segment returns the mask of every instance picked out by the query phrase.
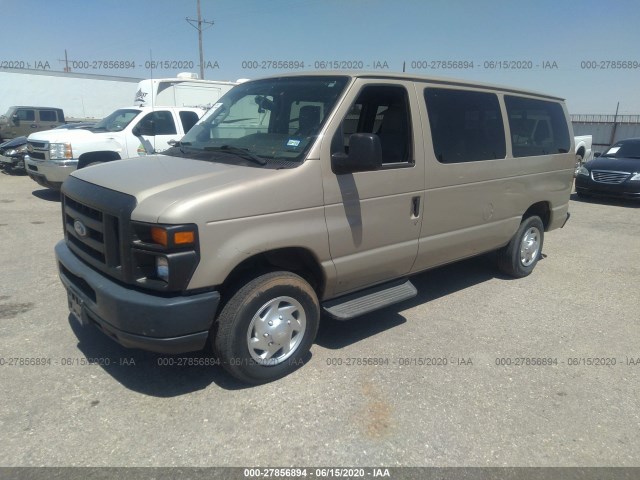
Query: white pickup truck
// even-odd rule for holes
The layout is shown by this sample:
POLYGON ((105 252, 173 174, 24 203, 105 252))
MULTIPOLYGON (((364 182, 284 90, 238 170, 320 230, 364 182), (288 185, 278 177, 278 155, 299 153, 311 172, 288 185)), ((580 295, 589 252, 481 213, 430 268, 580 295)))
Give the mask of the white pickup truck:
POLYGON ((586 162, 593 158, 592 141, 592 135, 584 135, 580 136, 574 136, 575 145, 576 165, 576 172, 581 165, 586 162))
POLYGON ((178 141, 205 113, 205 109, 182 107, 126 107, 117 110, 89 129, 65 130, 52 130, 34 133, 28 137, 28 153, 25 157, 25 166, 27 174, 40 185, 57 190, 72 171, 92 164, 162 152, 171 146, 168 142, 172 140, 178 141))

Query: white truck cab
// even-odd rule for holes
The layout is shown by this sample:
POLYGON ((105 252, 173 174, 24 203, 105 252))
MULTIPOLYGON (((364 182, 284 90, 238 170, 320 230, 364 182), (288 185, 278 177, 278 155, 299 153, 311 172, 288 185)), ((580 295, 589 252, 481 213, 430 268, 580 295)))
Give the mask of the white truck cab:
POLYGON ((206 110, 201 108, 147 106, 149 107, 125 107, 117 110, 89 129, 61 130, 52 130, 31 134, 28 139, 28 154, 25 158, 25 167, 29 176, 40 185, 57 190, 72 171, 93 164, 163 152, 170 147, 169 141, 173 140, 177 141, 202 117, 206 110))

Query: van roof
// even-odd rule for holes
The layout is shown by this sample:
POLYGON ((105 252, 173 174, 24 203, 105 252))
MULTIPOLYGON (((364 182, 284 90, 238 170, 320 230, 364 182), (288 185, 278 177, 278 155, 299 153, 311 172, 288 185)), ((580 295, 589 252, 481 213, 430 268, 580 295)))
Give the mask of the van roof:
POLYGON ((418 81, 449 86, 472 87, 494 90, 500 92, 522 94, 560 101, 564 101, 564 98, 529 90, 512 87, 481 82, 443 77, 425 76, 409 73, 387 72, 373 71, 327 70, 325 71, 316 71, 292 73, 276 75, 271 75, 261 78, 275 78, 290 77, 313 76, 345 76, 355 78, 378 79, 406 80, 411 81, 418 81))

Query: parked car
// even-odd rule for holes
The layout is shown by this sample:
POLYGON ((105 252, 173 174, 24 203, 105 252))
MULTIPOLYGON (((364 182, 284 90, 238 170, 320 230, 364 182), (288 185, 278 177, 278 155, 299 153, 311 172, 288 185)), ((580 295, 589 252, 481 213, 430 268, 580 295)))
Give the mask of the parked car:
POLYGON ((614 144, 603 154, 586 163, 578 168, 575 184, 577 196, 583 196, 596 195, 629 198, 640 198, 640 138, 635 138, 618 141, 614 144))
POLYGON ((282 377, 303 363, 318 330, 321 312, 344 321, 413 297, 417 292, 409 275, 495 249, 501 271, 516 278, 531 274, 542 253, 544 234, 566 224, 576 158, 565 103, 558 97, 491 85, 394 74, 322 73, 274 77, 242 83, 225 94, 176 146, 159 155, 113 162, 75 171, 62 185, 63 239, 55 247, 60 277, 67 291, 70 311, 84 325, 93 325, 124 346, 177 354, 212 345, 223 367, 244 382, 259 383, 282 377), (549 127, 532 129, 529 120, 534 117, 549 127))
POLYGON ((62 109, 58 108, 43 107, 23 106, 13 106, 8 109, 5 115, 0 116, 0 139, 4 140, 11 139, 22 136, 28 136, 35 132, 49 130, 65 123, 65 117, 62 109))
POLYGON ((0 144, 0 168, 9 173, 20 172, 24 172, 24 158, 27 152, 27 137, 21 136, 0 144))

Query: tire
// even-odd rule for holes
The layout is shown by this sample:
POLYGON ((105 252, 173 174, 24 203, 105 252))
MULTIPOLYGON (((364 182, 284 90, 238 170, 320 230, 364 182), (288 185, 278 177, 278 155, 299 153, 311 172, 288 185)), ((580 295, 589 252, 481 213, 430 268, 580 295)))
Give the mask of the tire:
POLYGON ((576 154, 575 164, 574 177, 574 179, 577 175, 578 168, 583 165, 583 156, 579 154, 576 154))
POLYGON ((309 284, 299 276, 289 272, 271 272, 259 276, 239 288, 224 306, 216 321, 213 339, 213 347, 223 366, 232 376, 246 383, 257 384, 269 382, 284 377, 302 365, 317 333, 320 315, 319 303, 315 292, 309 284))
POLYGON ((521 278, 528 275, 532 272, 541 256, 544 238, 544 226, 539 216, 530 216, 523 220, 515 234, 507 245, 498 251, 498 266, 501 271, 506 274, 517 278, 521 278))
POLYGON ((584 200, 590 200, 594 197, 592 195, 588 193, 580 192, 576 191, 576 194, 579 199, 584 200))

